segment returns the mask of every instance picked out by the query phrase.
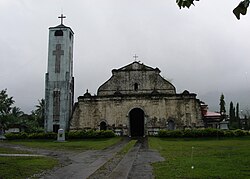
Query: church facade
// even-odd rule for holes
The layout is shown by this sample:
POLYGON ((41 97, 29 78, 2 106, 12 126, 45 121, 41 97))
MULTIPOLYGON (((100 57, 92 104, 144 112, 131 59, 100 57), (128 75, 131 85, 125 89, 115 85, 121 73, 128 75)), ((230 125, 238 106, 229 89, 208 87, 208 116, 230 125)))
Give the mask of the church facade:
POLYGON ((78 96, 78 101, 75 105, 73 115, 70 124, 70 130, 94 129, 99 130, 104 130, 108 129, 116 131, 119 135, 138 136, 142 136, 154 134, 161 129, 171 129, 169 130, 179 129, 201 127, 203 126, 201 110, 200 105, 200 101, 196 98, 196 94, 190 93, 186 90, 182 93, 178 94, 174 86, 160 75, 160 70, 157 68, 153 68, 136 61, 121 68, 112 70, 112 77, 100 86, 97 92, 97 95, 91 95, 88 91, 82 96, 78 96))

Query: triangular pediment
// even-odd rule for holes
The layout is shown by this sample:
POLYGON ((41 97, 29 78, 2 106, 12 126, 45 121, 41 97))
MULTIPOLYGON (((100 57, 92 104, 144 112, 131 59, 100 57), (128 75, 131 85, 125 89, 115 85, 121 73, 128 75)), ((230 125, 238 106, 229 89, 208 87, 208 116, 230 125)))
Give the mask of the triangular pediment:
POLYGON ((153 71, 158 70, 159 72, 159 69, 157 68, 155 69, 146 65, 145 65, 142 63, 136 61, 134 62, 133 62, 125 66, 118 69, 116 70, 119 71, 131 71, 138 70, 153 71))

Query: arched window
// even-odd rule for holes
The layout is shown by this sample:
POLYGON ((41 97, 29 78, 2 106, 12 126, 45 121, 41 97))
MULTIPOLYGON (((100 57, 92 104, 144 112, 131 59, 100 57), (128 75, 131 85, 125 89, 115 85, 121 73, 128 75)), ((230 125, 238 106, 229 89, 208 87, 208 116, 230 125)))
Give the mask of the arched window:
POLYGON ((107 126, 106 122, 102 121, 100 124, 100 130, 107 130, 107 126))
POLYGON ((134 90, 137 91, 138 91, 138 85, 139 87, 138 83, 135 83, 134 86, 134 90))
POLYGON ((168 123, 168 127, 167 125, 168 129, 169 130, 175 130, 175 122, 173 120, 169 120, 168 123))
POLYGON ((63 36, 63 31, 61 30, 56 30, 54 36, 63 36))

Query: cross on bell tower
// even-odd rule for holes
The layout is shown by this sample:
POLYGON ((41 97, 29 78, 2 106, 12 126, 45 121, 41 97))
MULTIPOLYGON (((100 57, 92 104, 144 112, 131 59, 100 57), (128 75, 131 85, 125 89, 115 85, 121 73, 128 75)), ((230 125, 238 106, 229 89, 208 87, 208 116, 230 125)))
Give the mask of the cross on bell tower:
POLYGON ((62 15, 64 14, 61 14, 61 16, 57 17, 61 19, 61 24, 63 24, 63 19, 67 17, 62 15))

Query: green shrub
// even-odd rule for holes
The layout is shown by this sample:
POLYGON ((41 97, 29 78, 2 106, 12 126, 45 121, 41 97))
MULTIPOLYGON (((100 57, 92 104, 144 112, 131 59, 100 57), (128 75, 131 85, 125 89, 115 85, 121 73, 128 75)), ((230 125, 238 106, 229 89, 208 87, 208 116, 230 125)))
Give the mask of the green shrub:
POLYGON ((182 131, 180 130, 176 130, 172 131, 168 130, 160 130, 158 134, 158 137, 174 138, 177 137, 196 138, 201 137, 238 137, 243 136, 250 135, 250 133, 246 131, 238 129, 236 130, 224 130, 209 128, 205 128, 207 129, 187 129, 182 131))
POLYGON ((195 137, 195 131, 190 129, 187 129, 183 131, 183 137, 195 137))
POLYGON ((245 136, 249 133, 248 132, 238 129, 236 130, 234 130, 234 136, 238 137, 239 136, 245 136))
POLYGON ((170 137, 170 132, 169 134, 168 130, 159 130, 158 135, 158 137, 170 137))
POLYGON ((224 137, 224 130, 217 129, 211 128, 207 128, 202 130, 203 132, 203 137, 224 137))
POLYGON ((9 133, 5 134, 6 139, 9 140, 22 139, 26 139, 28 137, 27 133, 22 132, 20 133, 9 133))
POLYGON ((183 132, 180 130, 160 130, 158 134, 159 137, 171 137, 169 138, 182 137, 183 136, 183 132))
POLYGON ((98 136, 98 132, 93 130, 90 130, 86 132, 85 135, 85 136, 82 137, 84 138, 100 138, 102 137, 98 136))
POLYGON ((29 139, 41 139, 42 137, 42 133, 30 133, 28 136, 29 139))
POLYGON ((10 140, 21 139, 55 139, 57 138, 57 134, 52 132, 44 133, 45 132, 33 133, 28 134, 24 132, 20 132, 22 133, 9 133, 5 134, 6 139, 10 140))
POLYGON ((180 130, 175 130, 171 131, 171 136, 174 137, 182 137, 183 136, 183 132, 180 130))
POLYGON ((109 130, 103 131, 105 130, 97 131, 91 130, 85 131, 87 130, 84 130, 80 131, 71 131, 66 134, 66 138, 69 139, 82 139, 99 138, 108 138, 115 137, 115 135, 113 131, 109 130))
POLYGON ((32 133, 28 135, 28 139, 56 139, 57 138, 57 134, 53 132, 43 133, 45 132, 41 132, 37 133, 32 133))
POLYGON ((71 131, 73 132, 69 132, 65 133, 65 134, 66 139, 70 139, 68 138, 73 139, 80 139, 81 138, 80 135, 80 131, 71 131))
POLYGON ((235 135, 234 136, 234 131, 232 130, 225 130, 224 132, 224 136, 227 137, 234 137, 235 135))
POLYGON ((99 130, 99 136, 106 138, 110 138, 115 137, 115 133, 113 131, 109 130, 103 131, 105 130, 101 130, 100 132, 99 130))

